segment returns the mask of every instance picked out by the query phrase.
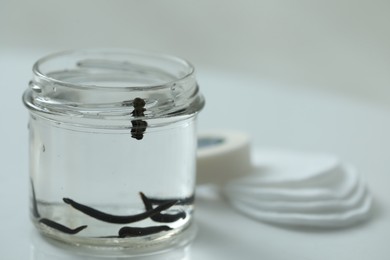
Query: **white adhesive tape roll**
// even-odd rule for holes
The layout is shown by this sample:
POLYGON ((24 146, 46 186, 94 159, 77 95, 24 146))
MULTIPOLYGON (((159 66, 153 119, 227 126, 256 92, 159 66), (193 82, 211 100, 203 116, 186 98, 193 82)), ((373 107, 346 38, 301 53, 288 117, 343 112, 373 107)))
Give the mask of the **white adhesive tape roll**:
POLYGON ((203 184, 210 183, 218 185, 223 185, 228 181, 244 176, 250 173, 252 169, 250 150, 249 137, 243 133, 222 131, 214 131, 210 132, 199 134, 198 139, 197 162, 197 184, 203 184))

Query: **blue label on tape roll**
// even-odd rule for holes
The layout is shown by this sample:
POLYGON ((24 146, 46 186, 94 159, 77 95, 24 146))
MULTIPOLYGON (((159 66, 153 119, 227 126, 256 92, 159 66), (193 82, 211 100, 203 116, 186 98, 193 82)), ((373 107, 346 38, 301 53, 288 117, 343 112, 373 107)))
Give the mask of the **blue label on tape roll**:
POLYGON ((200 149, 208 147, 217 146, 225 142, 225 139, 220 137, 200 137, 202 138, 198 138, 198 142, 197 143, 198 149, 200 149))

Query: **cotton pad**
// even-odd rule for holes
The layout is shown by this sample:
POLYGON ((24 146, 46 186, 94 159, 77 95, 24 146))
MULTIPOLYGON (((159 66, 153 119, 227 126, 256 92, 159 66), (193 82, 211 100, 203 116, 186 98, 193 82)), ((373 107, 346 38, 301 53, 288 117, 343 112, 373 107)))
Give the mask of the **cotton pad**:
POLYGON ((238 203, 246 205, 253 208, 265 211, 290 212, 311 213, 317 213, 322 212, 326 213, 333 212, 340 212, 358 207, 359 207, 367 195, 368 191, 363 183, 359 183, 355 191, 348 196, 342 199, 318 200, 309 201, 305 201, 267 200, 263 200, 250 196, 242 196, 228 192, 225 192, 225 194, 230 200, 234 200, 238 203))
POLYGON ((203 134, 199 136, 197 183, 211 185, 212 189, 222 193, 232 206, 234 208, 245 215, 260 221, 276 224, 298 226, 323 227, 339 227, 351 225, 369 218, 372 201, 371 196, 364 182, 360 177, 355 167, 330 154, 301 152, 278 149, 250 149, 249 139, 245 134, 234 132, 215 131, 203 134))
POLYGON ((355 168, 348 164, 344 164, 339 160, 330 156, 282 151, 279 158, 277 150, 255 150, 253 154, 253 171, 247 176, 229 181, 223 188, 223 193, 233 207, 244 214, 261 221, 277 224, 300 226, 323 227, 338 227, 350 225, 366 219, 370 216, 371 203, 372 199, 367 190, 366 186, 360 178, 355 168))
POLYGON ((340 171, 341 164, 340 159, 332 155, 326 154, 316 154, 305 152, 293 151, 289 151, 278 149, 255 149, 252 153, 252 159, 254 167, 252 173, 245 178, 240 178, 238 181, 249 184, 253 184, 257 186, 263 185, 269 187, 279 187, 286 186, 290 187, 297 186, 305 186, 321 182, 321 183, 338 181, 340 171))
POLYGON ((291 212, 267 211, 259 210, 253 207, 242 204, 235 200, 230 200, 232 206, 240 212, 253 218, 262 221, 277 224, 296 226, 323 227, 340 227, 352 225, 367 219, 370 215, 371 204, 372 204, 371 196, 365 196, 363 202, 357 207, 336 213, 331 212, 321 213, 305 213, 297 212, 293 213, 291 212))
MULTIPOLYGON (((298 186, 296 181, 290 185, 286 183, 282 186, 274 186, 271 184, 266 185, 260 182, 251 182, 251 178, 247 178, 244 180, 233 180, 226 185, 225 190, 226 192, 243 196, 248 195, 257 199, 274 201, 274 200, 297 201, 310 201, 334 199, 343 199, 352 193, 357 186, 358 182, 358 176, 355 169, 350 166, 343 165, 343 166, 338 167, 337 175, 332 173, 334 178, 322 178, 327 181, 314 183, 303 182, 298 186)), ((257 179, 261 179, 262 173, 261 169, 252 173, 253 177, 260 175, 257 179)), ((272 171, 274 175, 283 174, 283 169, 272 171)), ((299 174, 299 170, 297 170, 297 174, 299 174)), ((314 171, 313 175, 317 173, 314 171)))

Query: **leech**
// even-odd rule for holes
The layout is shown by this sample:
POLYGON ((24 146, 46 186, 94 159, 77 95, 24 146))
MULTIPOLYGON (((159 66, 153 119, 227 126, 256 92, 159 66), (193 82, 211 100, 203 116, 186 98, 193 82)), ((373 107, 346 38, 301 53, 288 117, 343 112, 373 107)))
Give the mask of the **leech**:
POLYGON ((122 216, 108 214, 92 208, 88 206, 78 203, 68 198, 63 198, 63 201, 71 206, 76 209, 87 215, 99 220, 110 223, 121 224, 126 224, 136 222, 150 217, 162 211, 167 209, 176 204, 177 200, 172 200, 165 203, 151 210, 138 214, 134 215, 122 216))
MULTIPOLYGON (((151 219, 157 222, 164 223, 171 223, 176 221, 182 218, 184 219, 186 217, 186 213, 182 211, 176 214, 167 214, 159 213, 154 215, 150 217, 151 219)), ((152 204, 148 198, 143 194, 145 193, 140 192, 140 195, 143 202, 146 210, 152 210, 153 208, 152 204)))
MULTIPOLYGON (((193 204, 195 200, 195 195, 192 195, 192 196, 182 199, 177 199, 177 201, 176 205, 184 205, 193 204)), ((163 199, 153 198, 149 197, 148 200, 153 204, 160 205, 167 202, 168 201, 175 200, 173 199, 163 199)))
MULTIPOLYGON (((143 139, 144 133, 146 131, 147 125, 148 125, 146 121, 137 119, 139 120, 133 120, 131 121, 132 125, 131 134, 132 138, 139 140, 143 139)), ((133 112, 131 114, 135 117, 143 117, 146 115, 143 113, 147 110, 144 108, 146 103, 145 102, 142 98, 135 98, 132 103, 134 108, 133 112)), ((122 104, 127 104, 125 100, 122 104)))
POLYGON ((72 229, 56 222, 49 219, 43 218, 38 221, 52 228, 67 234, 76 234, 83 230, 83 229, 87 228, 87 225, 80 226, 74 229, 72 229))
POLYGON ((135 237, 149 235, 157 233, 164 231, 168 231, 172 229, 168 226, 164 225, 163 226, 159 226, 141 227, 124 227, 119 230, 119 235, 118 233, 119 238, 131 237, 135 237))
POLYGON ((40 214, 39 214, 37 202, 36 197, 35 191, 32 179, 30 179, 32 195, 32 204, 33 208, 32 209, 32 213, 35 218, 40 218, 40 214))

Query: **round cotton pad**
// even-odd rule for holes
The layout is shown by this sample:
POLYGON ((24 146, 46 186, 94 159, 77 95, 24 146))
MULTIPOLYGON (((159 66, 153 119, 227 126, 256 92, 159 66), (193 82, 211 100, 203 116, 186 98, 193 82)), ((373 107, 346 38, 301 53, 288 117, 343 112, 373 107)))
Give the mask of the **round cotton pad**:
POLYGON ((252 154, 253 171, 248 177, 237 180, 240 182, 257 186, 277 187, 282 186, 286 186, 291 187, 296 186, 300 187, 318 183, 318 182, 323 183, 328 181, 332 182, 340 177, 339 173, 341 164, 340 160, 336 157, 331 155, 324 154, 290 151, 275 149, 255 149, 252 154))
POLYGON ((368 192, 366 188, 360 181, 358 185, 350 195, 344 198, 340 199, 321 200, 305 201, 270 200, 262 200, 252 196, 245 195, 241 195, 225 192, 225 196, 230 200, 234 200, 238 203, 263 211, 270 211, 288 213, 292 213, 296 212, 303 213, 318 213, 343 212, 360 206, 364 200, 368 192))
POLYGON ((258 220, 278 224, 301 226, 336 227, 350 225, 367 218, 371 207, 371 198, 356 171, 351 165, 342 164, 340 160, 332 156, 272 150, 255 150, 253 158, 253 170, 250 175, 228 182, 223 189, 224 194, 235 209, 258 220))
MULTIPOLYGON (((317 185, 308 185, 297 187, 297 185, 289 187, 288 185, 277 187, 262 185, 256 185, 256 183, 249 183, 238 181, 233 181, 227 184, 224 192, 238 195, 239 196, 249 196, 261 200, 274 201, 274 200, 297 201, 311 201, 335 199, 342 199, 348 196, 357 187, 358 181, 358 176, 355 170, 350 166, 341 166, 338 172, 338 178, 334 178, 332 182, 317 183, 317 185)), ((276 171, 272 171, 276 174, 282 174, 282 172, 276 171)), ((313 175, 317 173, 314 171, 313 175)))
POLYGON ((250 206, 240 203, 234 199, 230 201, 232 206, 239 211, 255 219, 266 222, 278 224, 297 226, 326 227, 339 227, 351 225, 367 219, 370 215, 371 203, 371 196, 367 195, 362 203, 358 207, 338 213, 314 213, 310 214, 306 213, 283 213, 272 211, 262 211, 250 206))

